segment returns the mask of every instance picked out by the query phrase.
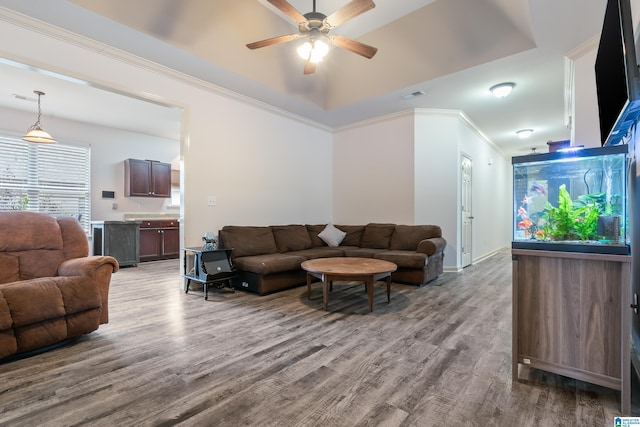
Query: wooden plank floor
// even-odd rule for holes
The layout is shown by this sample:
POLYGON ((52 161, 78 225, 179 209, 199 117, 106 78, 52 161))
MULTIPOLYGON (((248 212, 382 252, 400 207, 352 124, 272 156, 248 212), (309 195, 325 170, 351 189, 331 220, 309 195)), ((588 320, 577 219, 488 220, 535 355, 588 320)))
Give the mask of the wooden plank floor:
MULTIPOLYGON (((391 304, 387 304, 384 284, 376 285, 374 312, 369 314, 363 284, 336 282, 329 301, 329 312, 322 311, 322 287, 316 284, 309 302, 302 287, 263 297, 240 292, 233 293, 214 291, 206 302, 201 292, 184 293, 178 287, 179 265, 177 260, 148 263, 122 270, 113 276, 110 297, 110 324, 67 345, 44 353, 0 365, 0 426, 139 426, 143 425, 262 426, 425 426, 453 425, 476 426, 613 426, 613 417, 619 414, 619 392, 532 369, 521 368, 521 382, 511 382, 511 260, 506 250, 458 274, 446 273, 424 288, 393 283, 391 304)), ((634 398, 634 413, 640 412, 634 398)))

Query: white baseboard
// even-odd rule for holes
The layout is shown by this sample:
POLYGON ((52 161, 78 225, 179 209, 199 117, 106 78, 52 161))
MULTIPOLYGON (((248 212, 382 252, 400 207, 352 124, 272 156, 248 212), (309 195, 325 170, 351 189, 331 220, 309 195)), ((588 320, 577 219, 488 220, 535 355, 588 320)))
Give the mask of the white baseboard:
MULTIPOLYGON (((473 260, 471 264, 476 264, 481 262, 500 252, 510 250, 510 244, 505 246, 497 249, 473 260)), ((443 272, 452 273, 459 273, 463 271, 463 266, 451 266, 443 268, 443 272)))

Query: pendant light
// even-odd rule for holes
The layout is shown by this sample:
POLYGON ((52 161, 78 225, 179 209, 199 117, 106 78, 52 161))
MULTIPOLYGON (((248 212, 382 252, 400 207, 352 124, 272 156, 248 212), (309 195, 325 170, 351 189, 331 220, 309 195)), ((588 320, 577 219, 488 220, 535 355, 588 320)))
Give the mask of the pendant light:
POLYGON ((21 138, 25 141, 36 143, 56 143, 57 141, 48 133, 42 129, 40 121, 41 117, 41 109, 40 100, 41 96, 46 95, 43 91, 34 90, 34 92, 38 97, 38 114, 36 123, 30 127, 29 127, 26 135, 21 138))

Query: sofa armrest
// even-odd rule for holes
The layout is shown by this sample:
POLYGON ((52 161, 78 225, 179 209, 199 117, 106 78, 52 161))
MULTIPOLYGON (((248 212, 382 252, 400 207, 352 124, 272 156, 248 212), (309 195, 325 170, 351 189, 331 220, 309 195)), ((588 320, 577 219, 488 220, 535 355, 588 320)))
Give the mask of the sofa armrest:
POLYGON ((446 239, 439 237, 435 237, 420 241, 416 250, 418 252, 426 254, 428 257, 438 252, 443 252, 446 246, 446 239))
POLYGON ((108 256, 87 256, 89 257, 75 258, 64 261, 59 267, 58 270, 58 276, 89 276, 94 278, 97 270, 104 265, 112 265, 112 272, 117 272, 119 268, 119 264, 115 258, 108 256))
POLYGON ((89 276, 94 281, 100 292, 102 299, 102 307, 100 323, 104 324, 108 323, 108 295, 111 277, 112 273, 117 272, 120 267, 116 259, 110 256, 90 256, 86 257, 70 259, 65 261, 58 267, 58 276, 89 276))

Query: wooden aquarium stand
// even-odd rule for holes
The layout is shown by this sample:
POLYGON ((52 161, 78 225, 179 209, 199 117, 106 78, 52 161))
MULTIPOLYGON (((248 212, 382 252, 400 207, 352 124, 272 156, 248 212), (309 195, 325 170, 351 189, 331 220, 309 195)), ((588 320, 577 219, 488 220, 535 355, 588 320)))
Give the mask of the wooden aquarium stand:
POLYGON ((513 283, 513 299, 512 370, 513 380, 518 381, 518 369, 521 364, 621 391, 621 409, 623 414, 630 414, 631 372, 630 363, 631 285, 631 256, 621 255, 512 249, 513 283))

